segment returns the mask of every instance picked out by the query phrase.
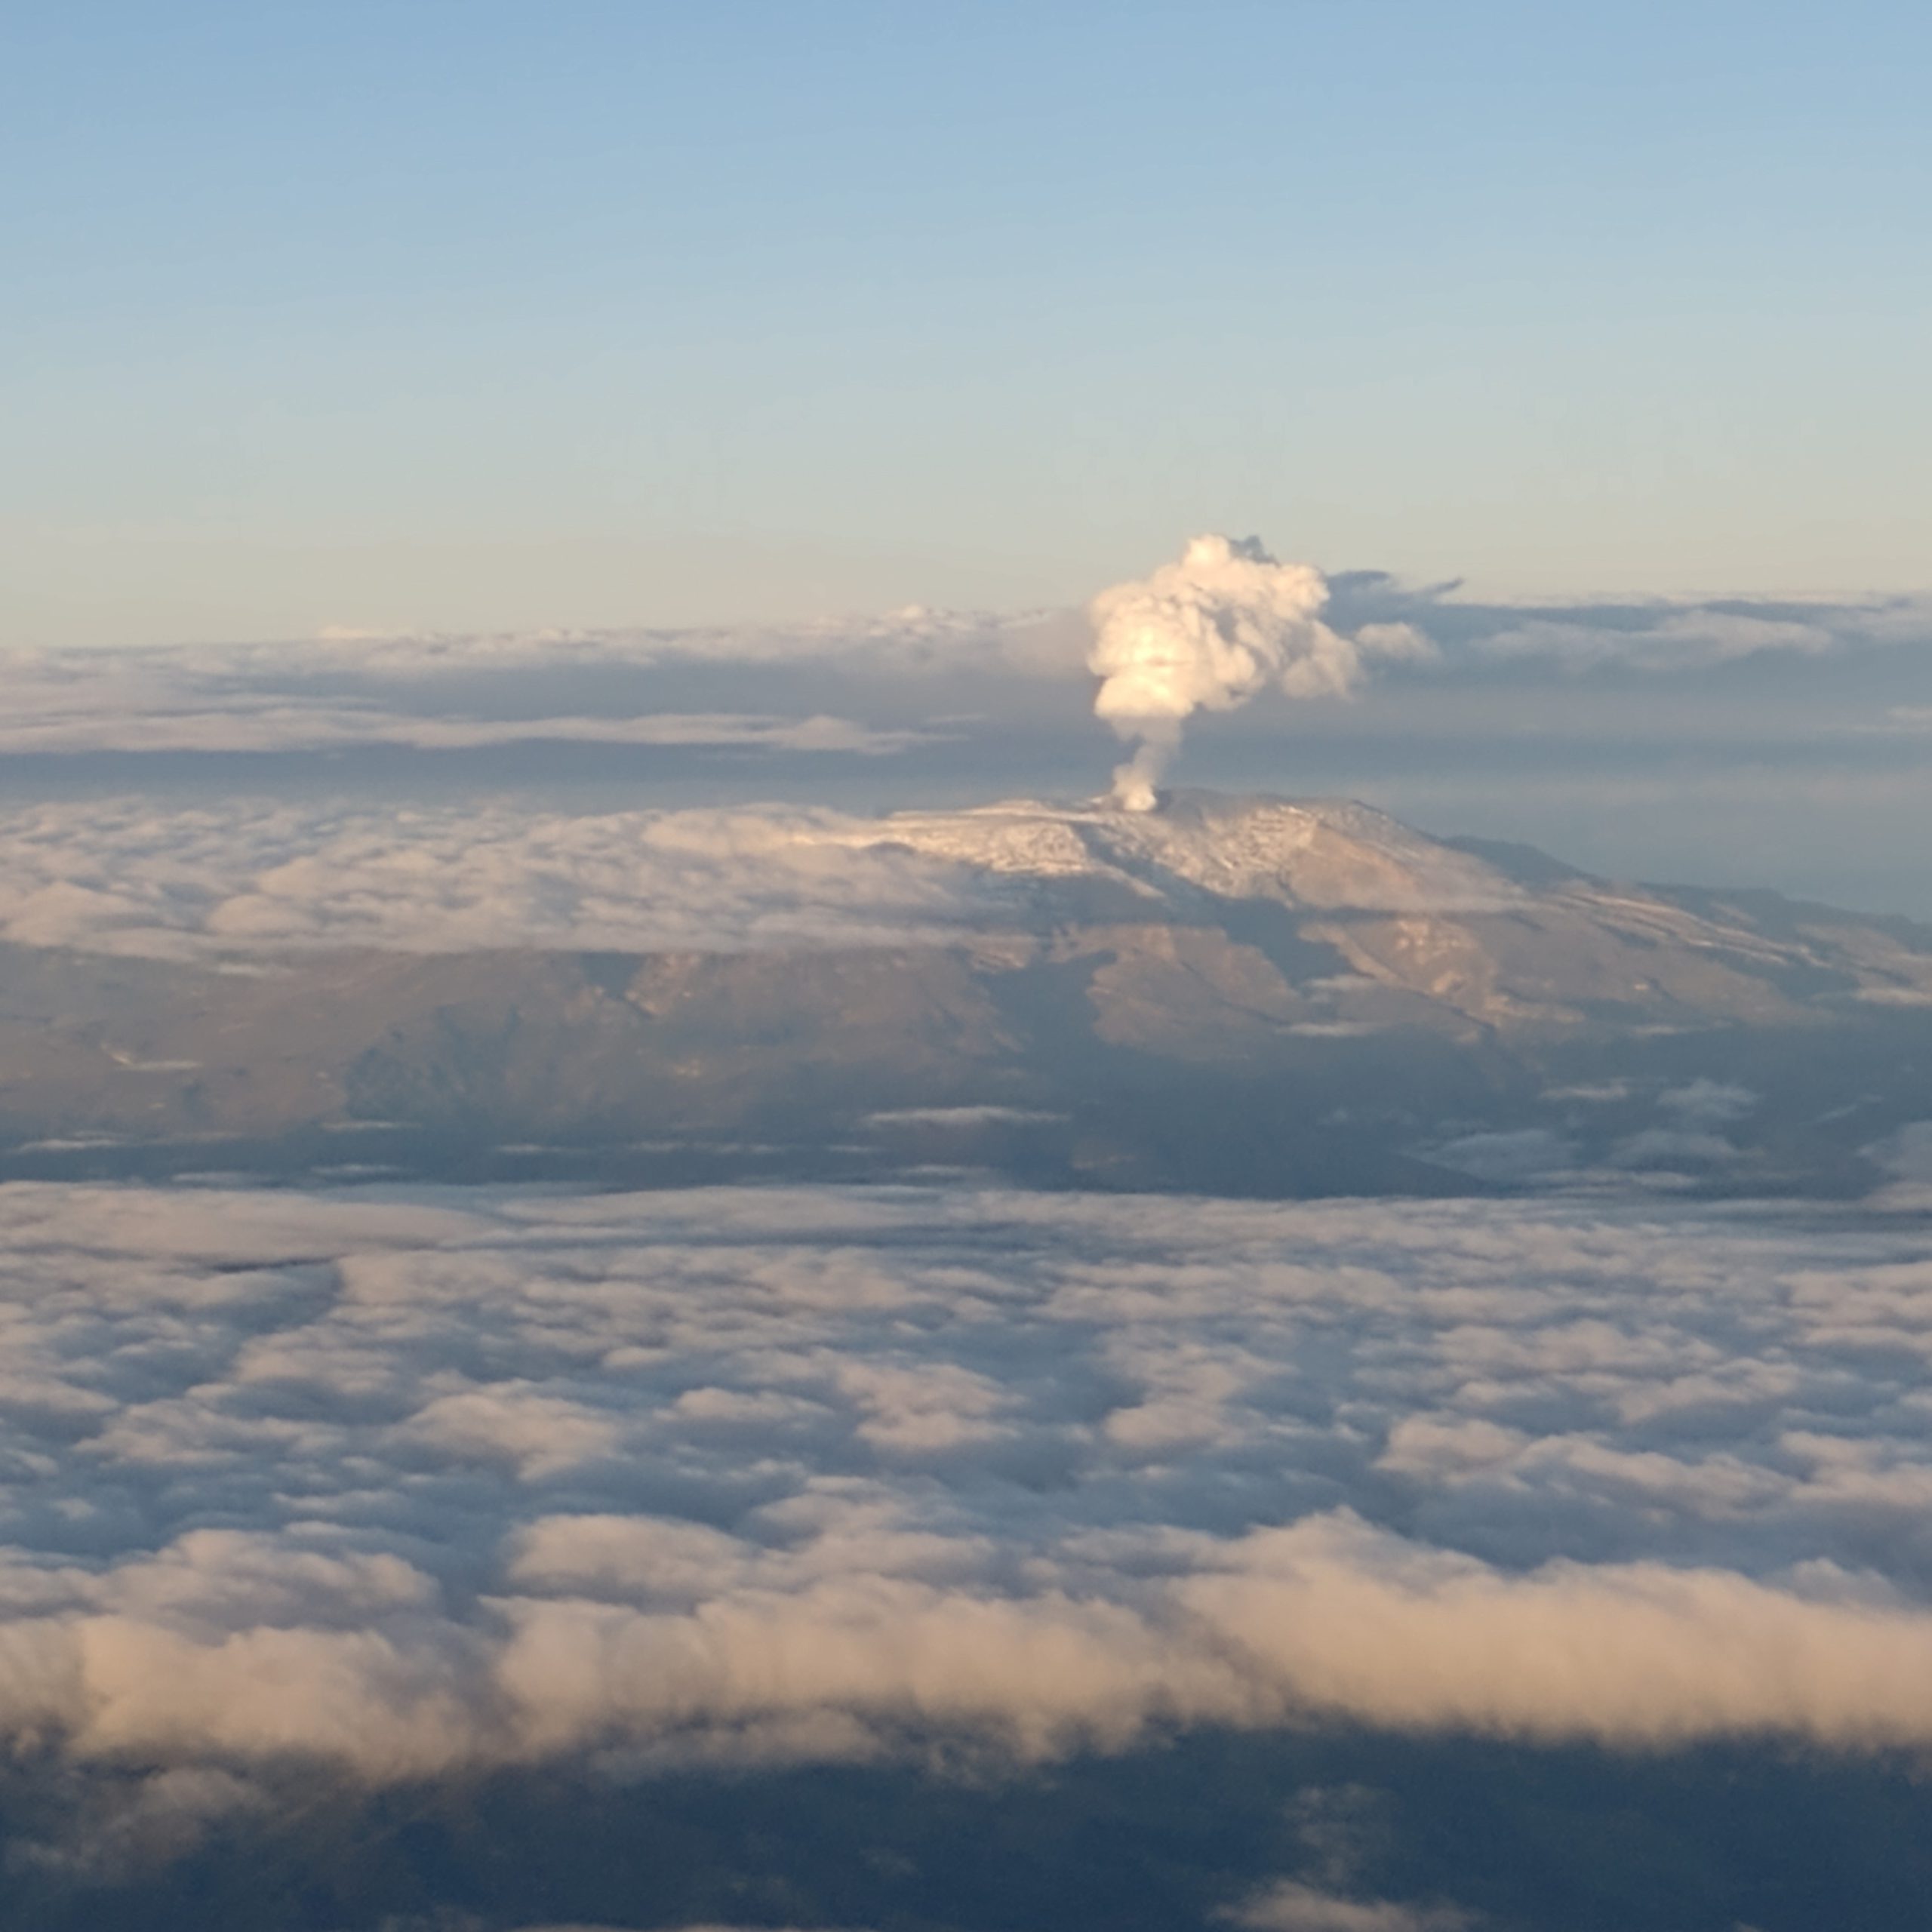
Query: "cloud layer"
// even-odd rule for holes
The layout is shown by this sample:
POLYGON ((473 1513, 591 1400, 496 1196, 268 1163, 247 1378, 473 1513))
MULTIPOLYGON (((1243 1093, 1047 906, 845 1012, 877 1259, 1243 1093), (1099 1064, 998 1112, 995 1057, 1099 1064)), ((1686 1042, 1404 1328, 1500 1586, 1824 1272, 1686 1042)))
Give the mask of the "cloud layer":
MULTIPOLYGON (((1206 537, 1177 562, 1102 594, 1088 611, 947 612, 916 607, 876 616, 761 628, 382 636, 349 632, 263 645, 0 651, 0 755, 94 752, 275 752, 388 746, 449 752, 532 740, 884 755, 961 724, 950 694, 964 680, 1011 725, 1034 719, 1044 685, 1084 692, 1099 678, 1098 715, 1128 734, 1171 733, 1196 709, 1228 709, 1272 686, 1294 699, 1349 694, 1374 659, 1386 678, 1498 690, 1511 679, 1709 673, 1730 666, 1881 658, 1932 638, 1932 599, 1638 601, 1506 605, 1463 598, 1453 585, 1411 587, 1383 574, 1277 564, 1252 543, 1206 537), (777 687, 786 706, 746 709, 743 694, 777 687)), ((1923 721, 1924 681, 1909 681, 1868 718, 1871 728, 1909 729, 1923 721)))
POLYGON ((181 960, 332 946, 440 952, 527 946, 645 951, 734 949, 768 945, 905 943, 987 906, 989 887, 943 860, 882 844, 854 846, 866 824, 831 812, 781 808, 564 814, 500 800, 379 809, 350 801, 290 802, 242 796, 189 807, 154 798, 50 803, 0 811, 0 939, 181 960))
POLYGON ((1189 804, 1159 816, 1019 803, 971 811, 869 817, 782 805, 670 811, 559 811, 515 795, 377 808, 359 801, 241 795, 194 804, 140 796, 0 808, 0 940, 174 959, 284 954, 324 946, 441 952, 524 947, 660 952, 918 943, 965 924, 1019 921, 1044 881, 1091 881, 1153 909, 1168 903, 1148 875, 1229 897, 1284 897, 1316 906, 1420 912, 1497 910, 1517 903, 1518 890, 1496 869, 1358 806, 1249 803, 1232 814, 1189 804))
POLYGON ((346 633, 284 644, 0 652, 0 753, 314 752, 374 745, 454 752, 532 740, 638 746, 712 746, 777 751, 884 754, 906 749, 928 734, 823 715, 772 715, 741 711, 742 694, 784 669, 878 682, 967 675, 1026 679, 1078 674, 1081 639, 1071 614, 940 613, 913 608, 877 617, 768 629, 376 636, 346 633), (729 673, 729 710, 653 700, 664 683, 709 671, 729 673), (595 700, 583 712, 558 712, 554 693, 558 680, 576 678, 595 700))
POLYGON ((616 1749, 640 1761, 858 1758, 948 1735, 1037 1757, 1180 1723, 1272 1726, 1332 1715, 1397 1727, 1651 1743, 1767 1730, 1850 1747, 1932 1742, 1932 1274, 1908 1230, 1476 1204, 1267 1205, 998 1194, 767 1191, 626 1196, 235 1194, 15 1186, 0 1191, 1 1736, 91 1762, 236 1766, 301 1755, 378 1780, 616 1749))

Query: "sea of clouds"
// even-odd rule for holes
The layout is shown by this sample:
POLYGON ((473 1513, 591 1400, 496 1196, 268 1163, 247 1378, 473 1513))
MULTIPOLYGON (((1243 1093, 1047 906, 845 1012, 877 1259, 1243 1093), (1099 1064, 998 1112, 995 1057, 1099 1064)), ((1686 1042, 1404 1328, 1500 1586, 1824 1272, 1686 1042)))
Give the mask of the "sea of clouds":
POLYGON ((918 943, 991 909, 998 887, 964 866, 876 841, 866 822, 820 808, 783 806, 567 813, 510 798, 380 807, 361 801, 213 796, 192 804, 157 797, 47 801, 0 811, 0 940, 180 961, 355 946, 434 953, 520 947, 647 952, 918 943))
POLYGON ((248 1803, 254 1774, 294 1760, 374 1783, 601 1755, 631 1766, 861 1760, 958 1745, 1035 1760, 1201 1725, 1272 1727, 1340 1718, 1397 1729, 1647 1745, 1764 1733, 1847 1749, 1932 1743, 1932 1269, 1915 1217, 1696 1214, 1597 1203, 1250 1203, 946 1190, 740 1189, 632 1195, 399 1191, 308 1194, 17 1184, 0 1189, 0 1741, 81 1765, 193 1780, 205 1808, 248 1803))

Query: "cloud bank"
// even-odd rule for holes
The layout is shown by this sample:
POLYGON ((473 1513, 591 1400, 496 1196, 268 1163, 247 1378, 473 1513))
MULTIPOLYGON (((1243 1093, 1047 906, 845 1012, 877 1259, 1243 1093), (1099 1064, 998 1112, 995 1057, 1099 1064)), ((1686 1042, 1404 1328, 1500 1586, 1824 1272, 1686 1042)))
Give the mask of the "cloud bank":
POLYGON ((952 1737, 1035 1758, 1186 1724, 1268 1727, 1337 1717, 1398 1728, 1649 1745, 1764 1732, 1850 1748, 1932 1742, 1932 1266, 1898 1230, 1481 1204, 1271 1205, 946 1192, 282 1195, 23 1186, 0 1190, 0 1738, 88 1764, 248 1768, 295 1756, 377 1781, 614 1750, 638 1763, 863 1758, 952 1737))
POLYGON ((1071 614, 942 613, 913 608, 872 618, 772 629, 382 636, 342 633, 275 645, 0 651, 0 754, 312 752, 381 746, 445 752, 534 741, 889 755, 928 740, 930 732, 815 712, 789 715, 743 712, 738 694, 786 669, 878 685, 964 675, 1026 680, 1078 674, 1081 639, 1071 614), (728 710, 662 697, 667 685, 709 672, 712 697, 732 692, 728 710), (586 681, 594 704, 580 712, 558 712, 550 687, 571 678, 586 681))
POLYGON ((931 740, 931 734, 913 731, 875 730, 829 715, 797 718, 725 713, 673 712, 627 716, 438 717, 389 712, 368 704, 320 704, 265 699, 196 708, 187 706, 128 712, 17 709, 0 722, 0 753, 272 753, 388 746, 429 752, 475 750, 530 742, 664 747, 697 747, 881 755, 897 753, 931 740))
MULTIPOLYGON (((1232 709, 1272 689, 1295 700, 1355 692, 1371 667, 1388 680, 1500 690, 1512 681, 1658 677, 1882 659, 1932 639, 1932 600, 1652 599, 1509 604, 1467 598, 1454 585, 1411 586, 1384 573, 1276 563, 1255 540, 1208 535, 1146 579, 1103 591, 1087 611, 948 612, 914 607, 880 615, 779 626, 384 636, 349 632, 263 645, 0 651, 0 754, 312 752, 376 746, 448 752, 533 741, 888 755, 961 726, 955 694, 963 681, 1009 726, 1034 720, 1044 690, 1100 678, 1098 715, 1155 755, 1195 711, 1232 709), (777 682, 786 704, 746 711, 742 694, 777 682)), ((1909 681, 1869 711, 1872 729, 1922 727, 1924 683, 1909 681)))
POLYGON ((913 943, 996 903, 997 885, 944 860, 884 844, 857 842, 875 826, 831 812, 786 808, 570 814, 499 800, 379 808, 358 802, 223 797, 192 808, 153 798, 52 802, 0 811, 0 939, 182 961, 357 946, 429 952, 523 947, 645 951, 735 950, 771 946, 913 943))

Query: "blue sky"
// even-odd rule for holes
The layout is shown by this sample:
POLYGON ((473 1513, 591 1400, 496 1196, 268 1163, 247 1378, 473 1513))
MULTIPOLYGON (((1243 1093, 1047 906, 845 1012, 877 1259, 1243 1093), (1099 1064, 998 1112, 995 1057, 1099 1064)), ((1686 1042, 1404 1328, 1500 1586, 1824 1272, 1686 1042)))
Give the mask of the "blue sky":
POLYGON ((1061 602, 1149 566, 1195 528, 1258 530, 1284 555, 1470 580, 1485 593, 1900 589, 1932 582, 1932 140, 1924 106, 1932 11, 1909 6, 853 4, 135 5, 20 0, 0 29, 0 643, 301 636, 326 626, 460 627, 715 620, 898 605, 1061 602))

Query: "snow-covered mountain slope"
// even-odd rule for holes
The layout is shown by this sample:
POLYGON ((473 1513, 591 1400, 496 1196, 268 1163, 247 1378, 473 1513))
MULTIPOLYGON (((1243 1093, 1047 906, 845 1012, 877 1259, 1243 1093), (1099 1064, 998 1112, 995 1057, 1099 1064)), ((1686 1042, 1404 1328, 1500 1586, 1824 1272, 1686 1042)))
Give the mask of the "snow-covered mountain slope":
POLYGON ((983 888, 1001 881, 1032 891, 1019 917, 1057 925, 1169 921, 1240 926, 1241 904, 1280 908, 1303 946, 1326 950, 1325 968, 1305 952, 1289 978, 1303 1004, 1294 1023, 1308 1026, 1472 1023, 1484 1027, 1567 1026, 1621 1014, 1624 1023, 1798 1024, 1844 1003, 1932 1004, 1932 956, 1892 931, 1815 907, 1767 921, 1743 899, 1613 884, 1543 860, 1511 866, 1424 835, 1359 802, 1180 792, 1152 812, 1022 800, 958 811, 901 813, 833 835, 869 852, 893 848, 964 870, 983 888))
POLYGON ((1438 912, 1504 910, 1524 898, 1523 891, 1494 866, 1418 833, 1383 813, 1351 801, 1223 797, 1208 792, 1177 792, 1154 811, 1134 813, 1103 802, 1069 806, 1022 800, 957 811, 897 813, 848 835, 854 845, 893 844, 989 872, 1051 879, 1080 877, 1118 882, 1149 897, 1164 897, 1178 884, 1232 899, 1264 899, 1303 908, 1438 912))
POLYGON ((340 910, 383 900, 357 850, 288 856, 243 897, 213 895, 202 951, 164 960, 57 943, 0 943, 0 1174, 80 1161, 220 1159, 420 1168, 457 1158, 509 1174, 531 1147, 627 1178, 723 1144, 790 1171, 877 1173, 974 1158, 1066 1183, 1247 1189, 1410 1186, 1415 1150, 1455 1147, 1458 1171, 1503 1174, 1664 1161, 1741 1185, 1851 1185, 1864 1149, 1924 1117, 1932 1053, 1932 933, 1761 895, 1620 886, 1521 851, 1460 850, 1358 804, 1180 795, 1150 814, 1032 801, 860 820, 829 814, 738 813, 658 828, 630 814, 566 836, 499 843, 483 887, 419 863, 389 869, 454 909, 411 948, 340 910), (331 912, 290 944, 288 909, 310 910, 325 887, 331 912), (255 937, 245 958, 205 954, 255 937))

